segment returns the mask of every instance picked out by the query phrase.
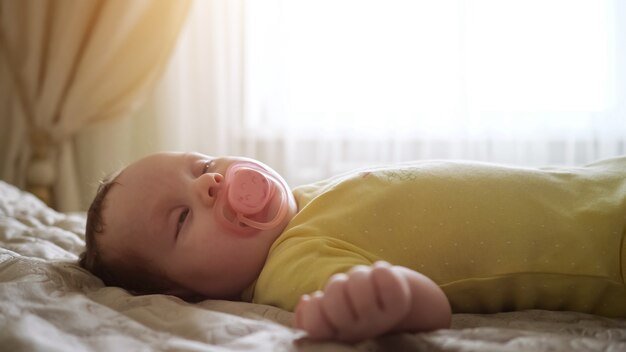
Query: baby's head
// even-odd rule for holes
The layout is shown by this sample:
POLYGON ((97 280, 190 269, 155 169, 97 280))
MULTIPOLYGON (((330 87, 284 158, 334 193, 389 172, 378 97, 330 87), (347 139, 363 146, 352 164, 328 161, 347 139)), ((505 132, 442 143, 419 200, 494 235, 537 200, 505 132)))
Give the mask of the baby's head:
POLYGON ((80 264, 101 278, 108 285, 121 286, 137 293, 168 293, 183 297, 235 298, 258 277, 272 244, 284 229, 297 210, 296 202, 285 181, 273 170, 260 162, 245 158, 215 158, 195 153, 157 153, 136 161, 102 184, 88 212, 86 236, 87 248, 81 257, 80 264))

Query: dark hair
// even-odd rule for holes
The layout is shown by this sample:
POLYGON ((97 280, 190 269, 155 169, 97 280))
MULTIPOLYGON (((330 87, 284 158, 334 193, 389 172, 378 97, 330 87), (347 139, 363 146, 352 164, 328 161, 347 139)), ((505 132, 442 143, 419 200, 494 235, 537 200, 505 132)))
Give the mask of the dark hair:
POLYGON ((103 236, 106 224, 103 218, 103 211, 106 206, 106 198, 111 189, 117 184, 116 179, 119 172, 100 181, 95 197, 88 210, 85 235, 86 249, 80 256, 79 265, 98 277, 108 286, 117 286, 128 290, 135 294, 141 294, 162 293, 171 287, 170 283, 144 260, 130 250, 116 258, 109 253, 102 253, 98 241, 98 236, 103 236))

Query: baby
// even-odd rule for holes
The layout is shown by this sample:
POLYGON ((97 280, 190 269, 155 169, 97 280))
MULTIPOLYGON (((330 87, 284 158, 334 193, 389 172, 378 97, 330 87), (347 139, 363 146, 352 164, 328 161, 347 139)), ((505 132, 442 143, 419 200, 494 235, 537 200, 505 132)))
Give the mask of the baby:
POLYGON ((124 287, 136 293, 167 293, 189 300, 208 298, 243 300, 295 310, 295 326, 306 330, 311 338, 354 342, 392 332, 417 332, 449 327, 452 312, 492 312, 535 308, 573 310, 626 318, 624 229, 626 224, 626 158, 610 159, 581 168, 559 169, 527 169, 472 162, 430 161, 361 170, 290 190, 285 181, 268 166, 247 158, 215 158, 195 153, 157 153, 134 162, 101 186, 87 214, 87 249, 79 263, 109 284, 124 287))

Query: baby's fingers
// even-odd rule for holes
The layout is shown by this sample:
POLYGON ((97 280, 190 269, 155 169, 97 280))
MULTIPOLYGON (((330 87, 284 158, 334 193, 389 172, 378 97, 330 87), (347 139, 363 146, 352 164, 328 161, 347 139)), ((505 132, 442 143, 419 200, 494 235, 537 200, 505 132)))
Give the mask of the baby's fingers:
POLYGON ((348 276, 342 273, 334 275, 329 281, 324 290, 324 298, 321 304, 322 304, 325 316, 329 321, 336 331, 340 332, 344 330, 353 328, 356 320, 356 313, 348 297, 347 287, 348 276))
POLYGON ((371 267, 357 266, 350 271, 348 275, 349 278, 346 287, 349 303, 353 307, 357 320, 368 320, 376 316, 379 310, 376 301, 376 293, 371 281, 371 267))
POLYGON ((411 292, 408 284, 402 275, 395 270, 390 264, 383 262, 377 262, 374 266, 371 274, 376 291, 377 303, 382 311, 383 311, 391 317, 398 319, 409 311, 411 303, 411 292))
POLYGON ((303 295, 301 298, 299 303, 296 308, 296 316, 295 327, 305 330, 311 339, 331 339, 334 335, 334 331, 324 314, 321 302, 323 295, 319 290, 312 295, 303 295))

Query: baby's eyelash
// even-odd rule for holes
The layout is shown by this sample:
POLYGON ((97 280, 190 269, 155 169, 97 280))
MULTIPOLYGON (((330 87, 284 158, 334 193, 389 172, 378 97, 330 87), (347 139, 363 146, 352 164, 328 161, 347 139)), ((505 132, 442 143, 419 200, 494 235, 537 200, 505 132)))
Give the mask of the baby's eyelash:
POLYGON ((209 168, 212 164, 212 161, 208 161, 204 163, 204 166, 202 172, 203 174, 208 172, 209 168))
POLYGON ((189 213, 189 209, 184 209, 179 216, 177 224, 176 233, 177 237, 179 233, 185 220, 189 213))

